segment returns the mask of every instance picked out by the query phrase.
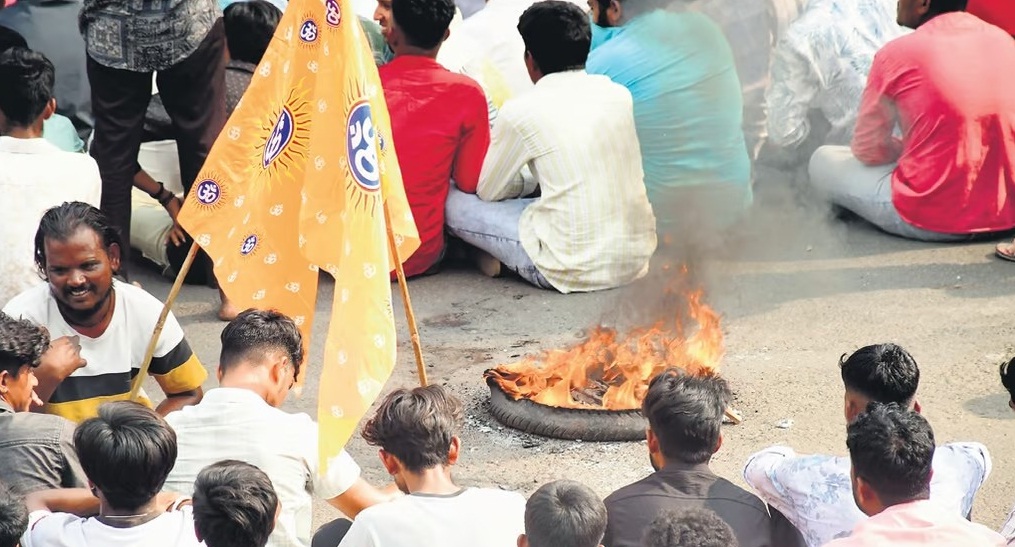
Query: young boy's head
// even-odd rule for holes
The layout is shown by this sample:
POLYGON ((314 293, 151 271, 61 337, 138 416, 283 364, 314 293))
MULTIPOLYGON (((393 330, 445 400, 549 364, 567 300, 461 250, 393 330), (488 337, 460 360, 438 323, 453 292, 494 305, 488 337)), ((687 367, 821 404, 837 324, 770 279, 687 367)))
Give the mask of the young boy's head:
POLYGON ((567 480, 560 480, 543 485, 527 500, 524 520, 525 533, 518 538, 518 547, 598 547, 604 536, 607 524, 607 512, 604 504, 590 488, 578 482, 567 480))
POLYGON ((0 547, 17 547, 21 537, 27 529, 29 520, 28 512, 23 498, 17 495, 4 483, 0 482, 0 547))
POLYGON ((15 129, 31 129, 41 135, 43 121, 53 115, 56 109, 56 101, 53 94, 55 71, 53 64, 43 55, 23 47, 12 47, 0 53, 0 82, 5 82, 0 88, 0 134, 6 134, 15 129))
POLYGON ((204 468, 198 475, 194 484, 193 503, 196 536, 209 547, 264 547, 274 529, 279 508, 278 498, 269 477, 257 467, 240 461, 224 460, 204 468))

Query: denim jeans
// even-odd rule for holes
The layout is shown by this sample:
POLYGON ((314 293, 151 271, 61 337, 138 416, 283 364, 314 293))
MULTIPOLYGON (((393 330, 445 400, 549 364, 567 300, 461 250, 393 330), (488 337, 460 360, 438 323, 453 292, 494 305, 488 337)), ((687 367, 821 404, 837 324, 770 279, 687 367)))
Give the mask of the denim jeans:
POLYGON ((971 236, 963 234, 948 234, 929 231, 911 225, 900 216, 892 201, 892 174, 897 164, 867 166, 854 157, 849 147, 841 146, 822 146, 815 151, 809 163, 809 174, 811 185, 832 203, 851 211, 882 230, 891 234, 910 239, 932 242, 952 242, 969 240, 971 236))
POLYGON ((528 199, 513 199, 497 202, 485 202, 473 194, 469 194, 459 191, 456 187, 452 187, 447 198, 445 221, 449 233, 467 243, 490 254, 529 283, 543 289, 555 289, 539 271, 521 244, 519 232, 519 220, 524 209, 538 198, 528 199))

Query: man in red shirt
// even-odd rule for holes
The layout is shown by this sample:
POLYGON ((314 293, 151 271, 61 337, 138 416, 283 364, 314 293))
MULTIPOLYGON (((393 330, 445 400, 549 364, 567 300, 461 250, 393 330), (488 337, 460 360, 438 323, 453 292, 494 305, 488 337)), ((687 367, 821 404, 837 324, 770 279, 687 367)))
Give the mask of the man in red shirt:
POLYGON ((404 264, 408 277, 434 271, 444 254, 444 212, 451 181, 464 191, 475 193, 483 162, 490 142, 490 131, 486 98, 480 85, 468 77, 450 72, 435 61, 441 43, 449 36, 448 27, 455 13, 453 0, 392 0, 392 15, 387 40, 396 57, 378 70, 390 114, 394 147, 402 172, 406 193, 421 239, 421 246, 404 264))
POLYGON ((967 0, 898 0, 898 23, 917 31, 887 43, 875 56, 861 104, 851 150, 841 147, 822 147, 812 156, 810 167, 811 182, 835 204, 851 210, 888 233, 925 241, 956 241, 974 235, 1015 228, 1015 93, 1015 41, 1001 29, 963 11, 967 0), (901 128, 901 140, 895 133, 896 124, 901 128))

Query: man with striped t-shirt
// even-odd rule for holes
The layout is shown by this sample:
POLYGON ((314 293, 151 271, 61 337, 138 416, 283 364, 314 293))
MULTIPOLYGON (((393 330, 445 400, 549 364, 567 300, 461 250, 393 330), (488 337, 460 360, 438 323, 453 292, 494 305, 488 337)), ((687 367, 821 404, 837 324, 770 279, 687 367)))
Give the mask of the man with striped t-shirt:
MULTIPOLYGON (((39 381, 36 393, 45 404, 44 411, 78 422, 95 416, 101 403, 127 399, 132 380, 139 368, 163 304, 157 299, 138 287, 115 280, 113 276, 120 266, 121 248, 118 234, 99 210, 85 203, 71 202, 48 210, 43 216, 35 240, 36 263, 48 283, 27 290, 10 301, 3 311, 9 315, 26 319, 46 327, 53 339, 67 336, 79 341, 84 366, 41 366, 35 370, 39 381)), ((162 415, 202 400, 201 385, 208 375, 190 348, 175 317, 170 312, 155 350, 150 372, 167 396, 157 409, 162 415)))

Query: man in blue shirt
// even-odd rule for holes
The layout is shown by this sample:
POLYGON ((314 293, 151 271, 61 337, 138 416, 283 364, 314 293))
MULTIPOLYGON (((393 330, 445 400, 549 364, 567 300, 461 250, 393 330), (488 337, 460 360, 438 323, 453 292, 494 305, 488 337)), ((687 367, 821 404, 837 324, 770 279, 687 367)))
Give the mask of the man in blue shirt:
POLYGON ((661 236, 670 235, 683 239, 712 235, 736 221, 753 200, 750 185, 751 167, 742 129, 743 101, 732 52, 720 29, 704 14, 688 11, 681 1, 672 1, 670 6, 647 0, 589 0, 594 24, 591 51, 587 65, 588 73, 605 75, 628 88, 633 97, 636 128, 642 151, 646 188, 657 219, 661 236))

